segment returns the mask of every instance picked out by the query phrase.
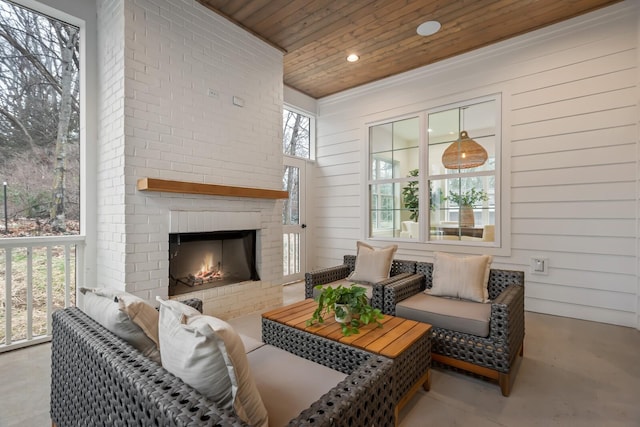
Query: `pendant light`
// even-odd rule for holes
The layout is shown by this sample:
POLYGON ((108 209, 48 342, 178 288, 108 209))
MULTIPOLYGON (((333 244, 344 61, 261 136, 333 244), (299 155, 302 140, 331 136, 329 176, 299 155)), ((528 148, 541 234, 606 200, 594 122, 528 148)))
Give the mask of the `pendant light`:
POLYGON ((467 132, 463 130, 460 134, 459 139, 451 144, 444 152, 442 156, 442 162, 446 169, 465 169, 477 167, 483 165, 488 158, 488 153, 483 147, 468 136, 467 132))

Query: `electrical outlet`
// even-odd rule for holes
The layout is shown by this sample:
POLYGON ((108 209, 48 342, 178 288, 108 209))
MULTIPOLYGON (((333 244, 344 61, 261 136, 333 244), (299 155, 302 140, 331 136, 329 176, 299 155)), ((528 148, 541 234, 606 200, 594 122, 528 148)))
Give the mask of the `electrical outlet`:
POLYGON ((212 88, 209 88, 208 91, 208 96, 214 98, 219 98, 219 92, 216 90, 212 88))
POLYGON ((537 256, 535 257, 531 257, 530 262, 530 270, 531 274, 535 274, 548 275, 548 265, 549 261, 547 257, 537 256))
POLYGON ((239 107, 244 107, 245 103, 245 100, 242 98, 237 96, 233 96, 233 105, 235 105, 239 107))

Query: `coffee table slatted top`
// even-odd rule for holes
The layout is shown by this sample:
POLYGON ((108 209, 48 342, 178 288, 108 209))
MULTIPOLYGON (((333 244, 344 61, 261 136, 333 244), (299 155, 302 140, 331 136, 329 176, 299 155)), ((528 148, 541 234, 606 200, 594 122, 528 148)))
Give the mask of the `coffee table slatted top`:
POLYGON ((317 302, 312 299, 307 299, 302 301, 263 313, 262 317, 285 325, 336 341, 391 358, 395 358, 399 355, 431 329, 431 325, 415 321, 387 315, 380 321, 383 325, 382 329, 375 324, 371 324, 361 327, 359 333, 347 337, 342 334, 341 327, 332 314, 324 316, 324 323, 307 326, 306 322, 312 315, 317 306, 317 302))

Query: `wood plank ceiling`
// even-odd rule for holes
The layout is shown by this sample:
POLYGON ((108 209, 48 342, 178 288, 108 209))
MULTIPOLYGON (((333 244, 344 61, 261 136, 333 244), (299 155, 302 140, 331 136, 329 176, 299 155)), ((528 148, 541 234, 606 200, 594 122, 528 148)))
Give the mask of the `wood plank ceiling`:
POLYGON ((197 0, 202 4, 248 30, 284 52, 284 83, 315 98, 319 98, 448 58, 616 3, 622 0, 197 0), (429 20, 438 20, 442 25, 441 30, 433 36, 423 37, 416 34, 417 25, 429 20), (346 56, 355 52, 361 59, 355 63, 346 62, 346 56))

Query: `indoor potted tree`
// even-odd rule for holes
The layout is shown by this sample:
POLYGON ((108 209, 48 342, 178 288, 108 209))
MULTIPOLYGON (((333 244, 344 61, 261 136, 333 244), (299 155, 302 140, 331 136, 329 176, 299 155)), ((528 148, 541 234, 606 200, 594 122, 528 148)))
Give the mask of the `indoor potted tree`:
MULTIPOLYGON (((418 181, 410 181, 402 190, 403 197, 405 207, 410 213, 409 219, 413 221, 417 222, 419 217, 419 206, 418 181)), ((418 168, 413 170, 409 171, 409 177, 417 177, 419 172, 418 168)))
POLYGON ((322 291, 316 298, 318 305, 311 318, 306 323, 308 327, 316 323, 324 323, 324 316, 333 312, 337 322, 341 323, 342 334, 346 336, 359 333, 359 328, 375 321, 380 328, 383 325, 378 320, 384 318, 380 310, 370 306, 366 293, 366 289, 360 286, 354 285, 347 287, 340 285, 334 288, 319 285, 314 288, 322 291))
MULTIPOLYGON (((418 181, 410 181, 407 185, 402 188, 402 193, 405 207, 410 213, 409 219, 413 221, 417 222, 419 217, 419 194, 418 181)), ((435 211, 437 205, 443 200, 440 188, 438 188, 435 193, 432 188, 432 184, 430 180, 429 185, 430 207, 431 212, 435 211)), ((418 168, 413 170, 409 171, 408 177, 418 177, 419 172, 418 168)))
POLYGON ((455 193, 451 191, 446 199, 458 205, 460 209, 459 224, 460 227, 474 227, 475 225, 473 207, 481 201, 488 201, 488 194, 483 189, 477 190, 475 188, 471 188, 470 190, 463 193, 455 193))

